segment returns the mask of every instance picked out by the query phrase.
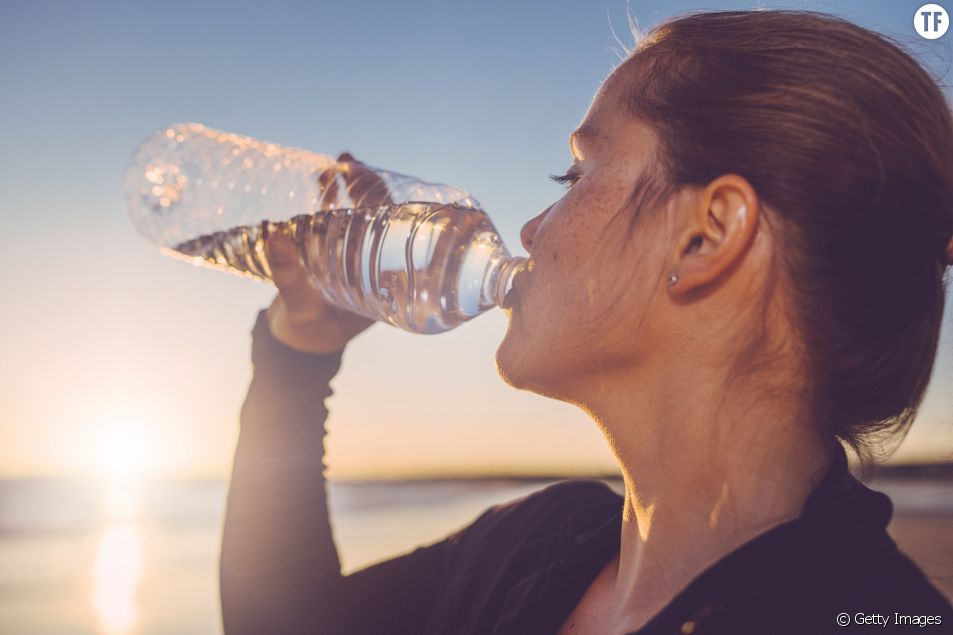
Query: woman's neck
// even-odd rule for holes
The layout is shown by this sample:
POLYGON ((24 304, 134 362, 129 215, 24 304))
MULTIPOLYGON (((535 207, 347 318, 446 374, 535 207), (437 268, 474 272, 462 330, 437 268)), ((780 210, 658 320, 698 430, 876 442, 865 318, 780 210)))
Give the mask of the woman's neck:
POLYGON ((617 626, 634 629, 644 624, 701 572, 729 552, 771 528, 798 516, 811 491, 823 476, 832 458, 832 442, 824 439, 796 395, 786 399, 762 381, 735 384, 728 393, 697 367, 671 371, 650 381, 625 382, 640 389, 598 391, 616 398, 590 404, 589 409, 607 436, 622 469, 626 492, 619 557, 608 566, 616 568, 614 589, 617 626))

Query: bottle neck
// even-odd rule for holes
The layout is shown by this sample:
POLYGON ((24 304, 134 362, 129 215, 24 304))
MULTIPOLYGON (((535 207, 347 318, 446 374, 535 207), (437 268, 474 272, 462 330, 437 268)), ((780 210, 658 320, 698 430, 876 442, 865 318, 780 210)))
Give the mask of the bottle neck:
POLYGON ((493 295, 492 302, 497 306, 502 306, 504 298, 511 289, 516 275, 525 269, 528 262, 527 258, 510 256, 507 254, 505 258, 501 258, 497 263, 495 270, 490 279, 490 289, 493 295))

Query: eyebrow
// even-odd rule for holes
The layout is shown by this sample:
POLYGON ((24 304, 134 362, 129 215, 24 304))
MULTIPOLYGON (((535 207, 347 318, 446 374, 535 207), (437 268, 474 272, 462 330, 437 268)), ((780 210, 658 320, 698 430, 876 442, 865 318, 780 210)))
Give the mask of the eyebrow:
POLYGON ((596 136, 590 128, 582 127, 570 133, 569 142, 571 154, 578 159, 582 154, 579 148, 579 140, 584 139, 590 139, 595 136, 596 136))
POLYGON ((571 133, 569 140, 570 151, 573 157, 578 157, 579 153, 578 153, 576 144, 578 139, 582 136, 578 130, 571 133))

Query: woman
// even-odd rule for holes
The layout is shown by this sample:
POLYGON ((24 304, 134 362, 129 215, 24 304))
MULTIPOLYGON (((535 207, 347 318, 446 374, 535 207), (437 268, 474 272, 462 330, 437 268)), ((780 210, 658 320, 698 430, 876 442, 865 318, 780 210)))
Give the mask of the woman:
POLYGON ((266 248, 280 294, 253 328, 254 377, 245 403, 228 504, 221 565, 224 626, 228 633, 821 633, 889 618, 892 629, 925 623, 941 633, 953 626, 951 606, 887 535, 892 503, 849 475, 842 442, 866 456, 888 437, 901 438, 917 411, 934 364, 945 297, 945 272, 953 257, 953 118, 938 86, 910 56, 878 34, 829 16, 793 10, 696 13, 671 20, 652 31, 602 85, 570 142, 574 161, 562 180, 572 189, 521 230, 533 266, 518 277, 508 306, 509 328, 497 352, 498 369, 508 384, 581 406, 604 432, 624 476, 624 499, 596 481, 567 481, 484 512, 470 525, 433 544, 342 578, 328 519, 323 468, 324 403, 346 342, 371 323, 321 302, 285 237, 273 235, 266 248))

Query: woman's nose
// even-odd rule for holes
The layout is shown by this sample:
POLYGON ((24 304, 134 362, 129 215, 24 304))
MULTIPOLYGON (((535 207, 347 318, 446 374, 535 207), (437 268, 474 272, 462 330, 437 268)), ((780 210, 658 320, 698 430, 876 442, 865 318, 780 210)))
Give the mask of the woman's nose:
POLYGON ((539 226, 551 208, 551 207, 545 210, 540 214, 528 221, 522 228, 520 234, 521 242, 525 250, 529 253, 531 253, 534 238, 539 226))

